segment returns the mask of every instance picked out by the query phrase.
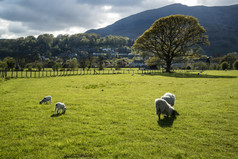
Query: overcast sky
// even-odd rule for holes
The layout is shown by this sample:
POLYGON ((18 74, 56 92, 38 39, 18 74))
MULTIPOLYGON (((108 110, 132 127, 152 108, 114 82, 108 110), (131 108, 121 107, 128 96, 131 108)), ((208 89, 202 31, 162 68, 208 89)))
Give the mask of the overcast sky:
POLYGON ((0 38, 12 38, 25 37, 31 35, 37 36, 41 34, 48 33, 54 34, 56 36, 59 34, 71 34, 82 33, 90 29, 94 29, 104 27, 111 24, 120 19, 145 10, 158 8, 175 3, 181 3, 190 6, 198 5, 213 6, 229 5, 238 4, 237 0, 0 0, 0 38))

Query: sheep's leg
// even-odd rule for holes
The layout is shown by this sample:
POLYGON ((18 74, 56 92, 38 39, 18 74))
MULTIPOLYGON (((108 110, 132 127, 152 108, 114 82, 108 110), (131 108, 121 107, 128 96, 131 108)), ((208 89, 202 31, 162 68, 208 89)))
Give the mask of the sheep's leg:
POLYGON ((158 113, 159 121, 160 119, 160 113, 158 113))
POLYGON ((57 114, 59 114, 60 110, 59 108, 57 111, 57 114))
POLYGON ((62 113, 65 113, 66 109, 67 108, 63 108, 62 111, 62 113))

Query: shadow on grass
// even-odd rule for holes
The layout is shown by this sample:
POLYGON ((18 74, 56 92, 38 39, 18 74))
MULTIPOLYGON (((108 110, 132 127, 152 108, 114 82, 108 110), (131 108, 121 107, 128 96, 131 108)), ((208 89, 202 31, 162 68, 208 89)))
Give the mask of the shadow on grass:
POLYGON ((202 73, 197 73, 193 72, 195 73, 184 72, 178 73, 179 72, 165 73, 160 72, 158 73, 147 74, 145 75, 152 76, 164 76, 168 77, 183 78, 237 78, 237 76, 224 76, 214 75, 210 75, 202 73))
POLYGON ((66 113, 60 113, 58 114, 52 114, 51 117, 58 117, 66 113))
POLYGON ((66 158, 72 158, 70 159, 75 158, 93 158, 93 156, 89 155, 78 154, 76 153, 75 154, 71 154, 64 156, 64 158, 68 159, 66 158))
POLYGON ((160 120, 158 120, 158 125, 162 127, 171 127, 172 126, 174 121, 176 118, 176 116, 172 116, 170 117, 164 116, 164 118, 160 120))

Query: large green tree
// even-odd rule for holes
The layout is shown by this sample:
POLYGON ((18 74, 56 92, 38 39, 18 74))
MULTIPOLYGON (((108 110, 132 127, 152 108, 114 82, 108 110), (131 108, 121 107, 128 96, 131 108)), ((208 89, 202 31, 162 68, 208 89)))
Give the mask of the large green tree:
POLYGON ((178 15, 172 15, 160 19, 155 21, 152 26, 141 35, 135 42, 133 46, 135 52, 143 57, 150 56, 154 56, 158 57, 166 62, 167 67, 166 68, 166 72, 170 72, 172 63, 175 57, 188 56, 194 55, 193 54, 198 51, 194 50, 199 50, 200 44, 209 44, 208 37, 209 36, 205 35, 206 31, 199 23, 198 19, 192 16, 178 15))

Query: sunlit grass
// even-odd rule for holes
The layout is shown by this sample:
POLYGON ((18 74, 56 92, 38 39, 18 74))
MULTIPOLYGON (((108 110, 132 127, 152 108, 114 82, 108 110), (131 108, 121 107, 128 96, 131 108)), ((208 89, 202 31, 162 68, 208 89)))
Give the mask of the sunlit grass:
POLYGON ((238 71, 206 71, 198 75, 198 72, 160 73, 148 75, 133 75, 129 74, 109 75, 68 76, 48 78, 41 78, 0 80, 0 124, 0 152, 0 158, 75 158, 80 157, 87 158, 236 158, 238 143, 238 114, 237 109, 238 89, 238 71), (174 108, 181 114, 176 118, 162 118, 160 122, 155 114, 154 99, 162 96, 166 91, 176 94, 176 102, 174 108), (65 102, 67 109, 66 113, 62 115, 51 117, 54 112, 54 106, 55 102, 65 102), (40 105, 39 101, 46 95, 51 95, 53 99, 53 105, 40 105))

